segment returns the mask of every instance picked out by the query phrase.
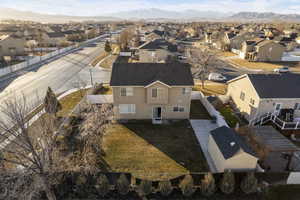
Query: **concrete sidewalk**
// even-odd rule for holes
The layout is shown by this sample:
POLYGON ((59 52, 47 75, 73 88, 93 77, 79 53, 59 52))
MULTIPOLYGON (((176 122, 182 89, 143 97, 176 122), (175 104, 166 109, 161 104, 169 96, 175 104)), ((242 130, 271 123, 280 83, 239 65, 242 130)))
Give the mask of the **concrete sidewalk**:
POLYGON ((218 172, 208 152, 208 138, 211 130, 218 128, 217 124, 213 124, 210 120, 190 120, 190 122, 197 138, 203 152, 205 156, 211 172, 213 173, 217 173, 218 172))

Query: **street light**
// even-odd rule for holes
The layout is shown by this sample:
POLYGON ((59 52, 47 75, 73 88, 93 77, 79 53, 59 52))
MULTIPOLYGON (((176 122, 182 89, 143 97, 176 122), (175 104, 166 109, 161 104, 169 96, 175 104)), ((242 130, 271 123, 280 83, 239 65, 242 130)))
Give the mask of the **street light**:
POLYGON ((93 82, 92 69, 91 68, 89 69, 90 75, 91 84, 93 87, 93 82))

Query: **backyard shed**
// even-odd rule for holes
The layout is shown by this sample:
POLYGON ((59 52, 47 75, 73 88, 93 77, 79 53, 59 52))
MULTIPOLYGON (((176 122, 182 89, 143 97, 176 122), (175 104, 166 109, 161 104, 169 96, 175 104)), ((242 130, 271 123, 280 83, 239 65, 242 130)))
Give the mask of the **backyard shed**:
POLYGON ((219 172, 223 172, 227 169, 233 171, 251 171, 256 169, 258 159, 255 154, 252 150, 238 134, 232 129, 225 126, 223 126, 216 129, 212 130, 209 136, 208 145, 208 151, 215 165, 219 172))

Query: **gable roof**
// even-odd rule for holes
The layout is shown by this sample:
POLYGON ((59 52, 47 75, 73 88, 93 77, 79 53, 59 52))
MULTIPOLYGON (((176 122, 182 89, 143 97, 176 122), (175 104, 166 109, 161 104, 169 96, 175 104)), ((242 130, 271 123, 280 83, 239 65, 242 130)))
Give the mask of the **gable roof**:
POLYGON ((298 87, 300 84, 300 75, 296 74, 248 74, 248 77, 260 98, 300 98, 300 87, 298 87))
POLYGON ((241 136, 237 134, 234 130, 225 126, 223 126, 218 128, 211 131, 211 134, 219 149, 226 160, 232 157, 241 150, 255 157, 255 153, 254 152, 245 142, 241 137, 241 136))
POLYGON ((149 42, 144 45, 141 46, 140 49, 147 49, 151 50, 158 49, 164 49, 168 50, 172 52, 176 52, 177 50, 177 46, 163 39, 157 39, 153 41, 151 41, 149 42))
POLYGON ((170 86, 190 86, 194 85, 194 83, 190 68, 190 65, 182 63, 114 63, 113 66, 110 84, 112 86, 146 86, 154 82, 159 81, 166 84, 170 86))

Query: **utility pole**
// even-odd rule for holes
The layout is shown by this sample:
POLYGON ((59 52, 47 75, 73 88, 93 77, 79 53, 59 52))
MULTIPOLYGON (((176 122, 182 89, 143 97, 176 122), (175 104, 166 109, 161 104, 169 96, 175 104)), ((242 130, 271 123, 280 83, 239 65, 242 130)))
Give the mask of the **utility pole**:
POLYGON ((91 84, 93 87, 93 82, 92 69, 91 68, 89 69, 90 75, 91 84))

